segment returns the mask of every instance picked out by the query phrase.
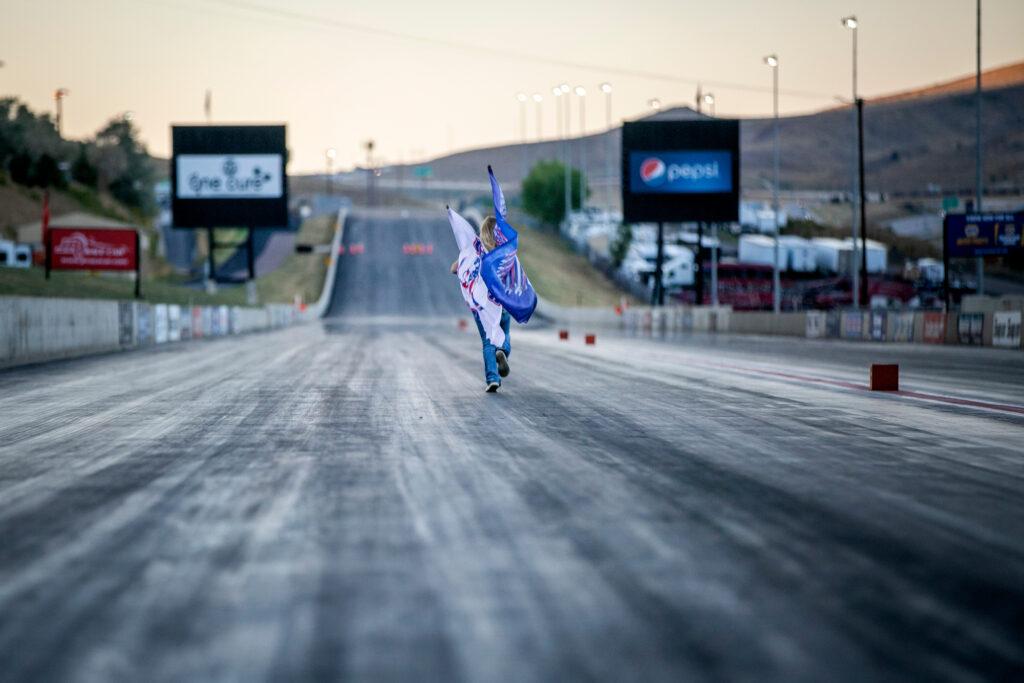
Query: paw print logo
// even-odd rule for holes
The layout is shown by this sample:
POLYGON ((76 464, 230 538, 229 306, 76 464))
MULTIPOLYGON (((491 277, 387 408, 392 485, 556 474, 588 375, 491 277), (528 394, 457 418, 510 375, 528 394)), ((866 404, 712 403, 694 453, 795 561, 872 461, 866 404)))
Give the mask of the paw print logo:
POLYGON ((264 182, 268 182, 271 180, 271 176, 269 173, 265 172, 258 166, 253 168, 253 177, 258 180, 264 182))
POLYGON ((237 163, 234 159, 229 157, 225 161, 223 165, 222 169, 225 175, 232 177, 237 173, 238 169, 237 163))

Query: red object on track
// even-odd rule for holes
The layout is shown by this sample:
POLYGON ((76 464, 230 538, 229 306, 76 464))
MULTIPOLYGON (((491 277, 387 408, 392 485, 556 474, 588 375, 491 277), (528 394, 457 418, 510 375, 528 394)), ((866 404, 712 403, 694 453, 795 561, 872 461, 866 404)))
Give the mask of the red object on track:
POLYGON ((341 244, 343 245, 339 245, 339 249, 338 251, 339 255, 343 255, 347 252, 346 251, 345 245, 341 244))
POLYGON ((365 249, 363 243, 357 243, 349 246, 349 254, 354 255, 360 254, 364 253, 365 249))
POLYGON ((585 335, 585 344, 590 345, 596 345, 596 334, 591 333, 585 335))
POLYGON ((468 322, 464 319, 459 319, 458 322, 458 327, 461 331, 465 331, 468 327, 468 322))
POLYGON ((899 366, 896 364, 872 364, 870 368, 870 390, 875 391, 899 391, 899 366))
POLYGON ((567 330, 559 330, 559 339, 563 341, 567 341, 569 338, 569 331, 567 330))

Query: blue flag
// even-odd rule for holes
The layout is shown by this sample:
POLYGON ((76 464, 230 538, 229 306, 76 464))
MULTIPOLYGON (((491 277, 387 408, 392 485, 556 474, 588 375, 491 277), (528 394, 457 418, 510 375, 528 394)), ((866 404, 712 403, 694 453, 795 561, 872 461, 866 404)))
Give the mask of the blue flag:
POLYGON ((517 256, 518 240, 518 233, 506 220, 507 208, 503 194, 490 166, 487 167, 490 181, 497 224, 495 231, 495 248, 483 256, 481 264, 481 274, 491 296, 503 306, 518 323, 525 323, 529 320, 537 305, 537 296, 517 256))

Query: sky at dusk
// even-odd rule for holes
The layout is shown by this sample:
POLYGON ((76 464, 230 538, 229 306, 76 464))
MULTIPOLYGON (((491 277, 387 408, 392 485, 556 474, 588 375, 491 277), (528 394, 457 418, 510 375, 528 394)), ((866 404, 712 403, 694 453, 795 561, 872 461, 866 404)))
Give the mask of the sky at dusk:
MULTIPOLYGON (((364 162, 363 142, 372 137, 384 162, 413 162, 461 149, 511 141, 521 134, 517 92, 542 95, 540 132, 533 101, 527 106, 527 139, 557 134, 551 87, 562 82, 586 87, 586 131, 595 133, 606 126, 606 102, 598 87, 603 80, 612 83, 612 122, 644 114, 652 97, 670 105, 692 103, 698 80, 716 96, 716 115, 748 117, 771 114, 771 75, 761 58, 773 52, 779 56, 782 113, 808 112, 834 105, 834 95, 850 96, 851 35, 839 18, 852 13, 860 18, 860 94, 870 97, 966 75, 974 71, 974 0, 629 0, 524 0, 506 3, 462 0, 345 2, 309 0, 0 0, 0 95, 16 95, 37 110, 52 111, 54 89, 68 87, 64 131, 71 139, 91 135, 111 116, 130 110, 152 154, 168 155, 170 123, 202 123, 204 92, 212 90, 214 123, 287 122, 293 173, 322 170, 325 148, 336 147, 340 169, 364 162)), ((1024 60, 1024 0, 984 0, 983 65, 988 68, 1024 60)), ((579 98, 572 96, 571 134, 579 133, 579 98)))

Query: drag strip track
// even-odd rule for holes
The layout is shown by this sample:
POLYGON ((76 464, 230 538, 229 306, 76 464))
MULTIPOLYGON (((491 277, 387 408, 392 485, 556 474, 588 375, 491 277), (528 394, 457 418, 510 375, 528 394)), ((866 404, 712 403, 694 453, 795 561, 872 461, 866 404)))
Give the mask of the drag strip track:
MULTIPOLYGON (((345 240, 366 248, 342 260, 331 316, 320 325, 0 372, 0 654, 4 680, 781 680, 1013 680, 1024 670, 1024 418, 961 406, 942 405, 729 369, 750 364, 852 382, 861 371, 830 348, 788 340, 721 343, 698 337, 665 342, 599 336, 597 347, 558 342, 553 330, 513 328, 512 374, 497 395, 484 395, 478 337, 455 326, 465 312, 447 268, 455 253, 444 216, 377 214, 354 218, 345 240), (402 244, 429 241, 433 254, 404 255, 402 244)), ((1024 369, 1019 357, 1001 353, 999 373, 955 371, 955 389, 1012 401, 1024 369)), ((947 385, 942 367, 919 364, 907 350, 908 387, 937 392, 947 385)), ((976 349, 961 349, 944 362, 968 365, 976 349)))

